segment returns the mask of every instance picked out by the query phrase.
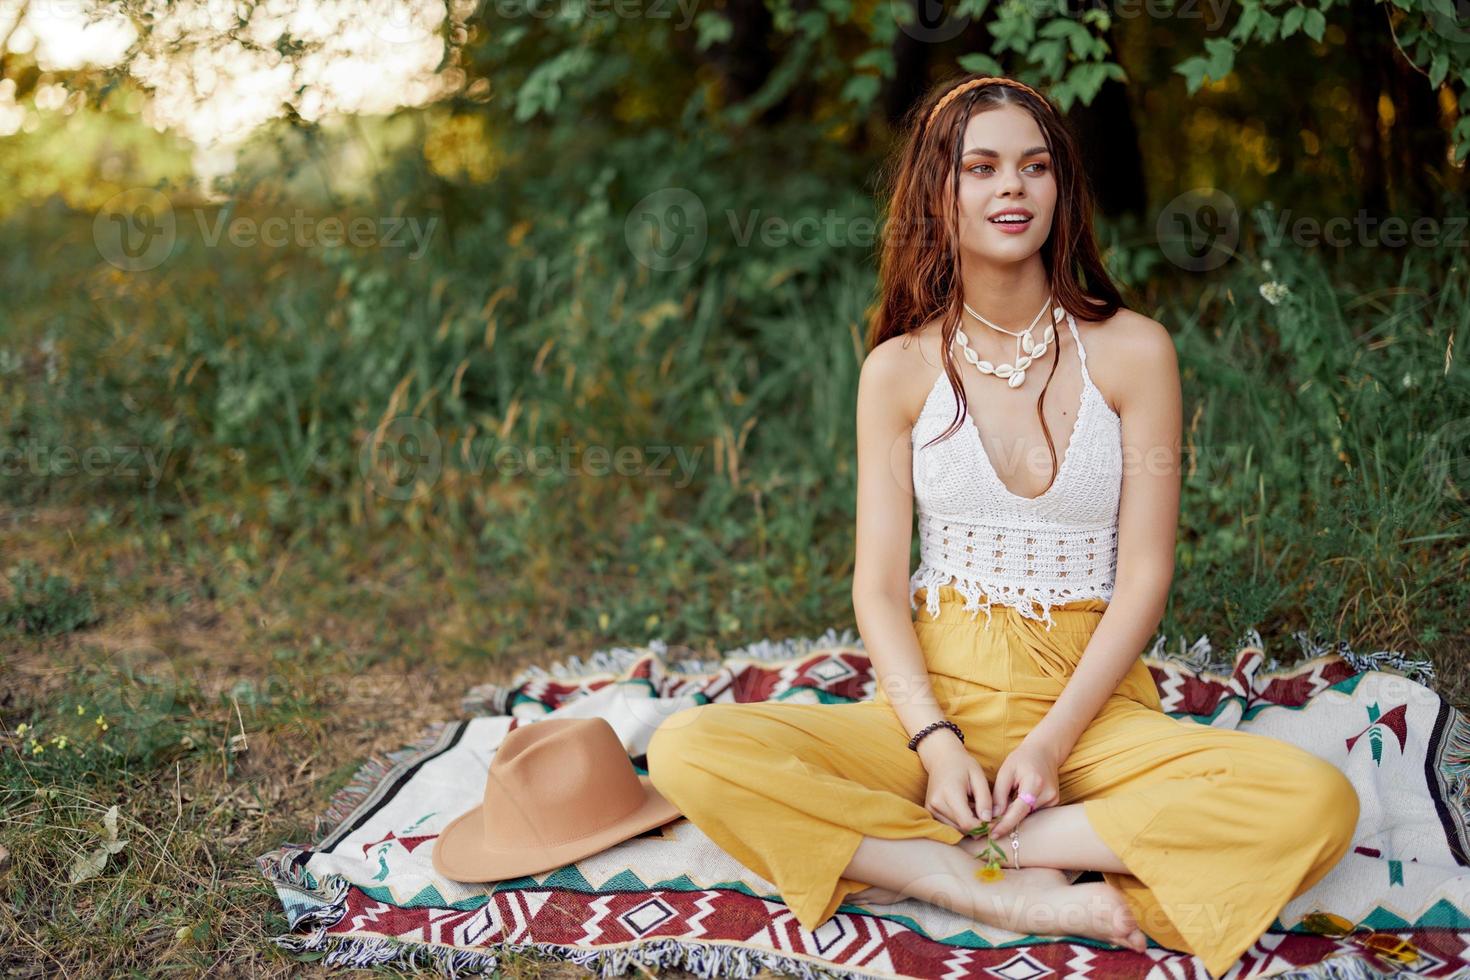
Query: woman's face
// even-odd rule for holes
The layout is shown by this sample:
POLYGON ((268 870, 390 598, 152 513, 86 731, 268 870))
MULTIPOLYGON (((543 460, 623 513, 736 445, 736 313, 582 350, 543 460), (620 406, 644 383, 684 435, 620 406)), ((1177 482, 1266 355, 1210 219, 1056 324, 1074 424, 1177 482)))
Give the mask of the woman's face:
POLYGON ((1057 186, 1041 129, 1029 112, 1011 104, 971 115, 965 131, 960 165, 958 207, 960 247, 966 252, 996 264, 1016 263, 1038 252, 1050 233, 1057 197, 1057 186))

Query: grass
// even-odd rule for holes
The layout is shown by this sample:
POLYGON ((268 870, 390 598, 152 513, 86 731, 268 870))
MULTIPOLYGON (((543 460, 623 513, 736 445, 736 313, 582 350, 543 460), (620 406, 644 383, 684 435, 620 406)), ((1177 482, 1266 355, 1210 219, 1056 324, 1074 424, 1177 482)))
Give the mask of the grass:
MULTIPOLYGON (((571 162, 546 175, 511 160, 502 179, 525 195, 465 199, 456 231, 416 263, 393 251, 208 247, 188 232, 161 270, 125 274, 90 253, 91 216, 43 208, 11 216, 6 239, 36 243, 8 257, 0 306, 0 445, 30 453, 0 485, 0 841, 12 855, 0 874, 0 963, 11 973, 298 973, 303 967, 265 942, 286 924, 251 859, 285 842, 311 839, 316 817, 365 756, 395 749, 456 708, 469 685, 507 679, 520 667, 657 636, 708 653, 756 640, 851 625, 853 401, 872 275, 866 246, 737 245, 719 229, 725 213, 818 214, 856 180, 835 162, 822 181, 776 181, 758 162, 788 158, 768 146, 731 147, 714 138, 697 146, 604 143, 602 178, 571 162), (622 215, 651 188, 690 184, 715 219, 699 262, 660 273, 630 258, 622 215), (103 814, 116 804, 121 848, 94 878, 68 885, 72 863, 105 841, 103 814), (748 173, 748 197, 706 175, 748 173), (531 448, 553 464, 530 474, 518 468, 531 448), (102 463, 77 472, 88 448, 102 463)), ((1446 697, 1465 707, 1470 407, 1463 357, 1470 319, 1470 270, 1454 252, 1328 256, 1291 248, 1247 254, 1210 276, 1175 275, 1125 227, 1109 230, 1113 262, 1138 289, 1137 307, 1169 326, 1181 352, 1189 449, 1176 579, 1163 629, 1172 639, 1208 633, 1221 648, 1253 626, 1287 662, 1290 632, 1431 657, 1446 697), (1258 290, 1266 280, 1289 286, 1274 306, 1258 290)), ((390 213, 425 213, 412 181, 388 187, 390 213)), ((511 975, 581 971, 509 957, 511 975)))

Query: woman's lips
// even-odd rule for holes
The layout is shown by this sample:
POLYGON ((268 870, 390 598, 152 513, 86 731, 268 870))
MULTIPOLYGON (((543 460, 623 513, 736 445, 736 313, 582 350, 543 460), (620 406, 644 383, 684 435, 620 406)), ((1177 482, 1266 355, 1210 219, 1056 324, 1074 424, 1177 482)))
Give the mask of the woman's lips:
POLYGON ((1023 232, 1028 229, 1034 218, 1026 218, 1023 220, 1016 220, 1014 219, 1002 221, 993 218, 988 220, 996 227, 1005 233, 1014 234, 1018 234, 1023 232))

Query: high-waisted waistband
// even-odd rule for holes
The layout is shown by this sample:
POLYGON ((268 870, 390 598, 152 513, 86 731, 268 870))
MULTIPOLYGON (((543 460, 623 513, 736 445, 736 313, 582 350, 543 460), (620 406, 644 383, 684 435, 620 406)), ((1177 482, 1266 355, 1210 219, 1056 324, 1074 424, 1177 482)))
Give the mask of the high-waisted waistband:
MULTIPOLYGON (((1110 602, 1100 598, 1079 599, 1051 606, 1052 626, 992 600, 989 622, 983 610, 966 609, 966 596, 952 585, 939 586, 939 614, 932 617, 921 603, 914 617, 914 626, 935 691, 943 699, 990 696, 995 692, 1006 692, 1009 696, 1050 700, 1059 695, 1084 655, 1110 602)), ((1142 658, 1136 659, 1114 693, 1158 710, 1159 697, 1148 667, 1142 658)))
MULTIPOLYGON (((1053 623, 1049 631, 1034 618, 1026 617, 1019 610, 996 599, 991 600, 989 626, 993 629, 1017 625, 1034 625, 1045 632, 1055 633, 1092 633, 1110 603, 1102 598, 1086 598, 1052 605, 1050 609, 1053 623)), ((965 609, 966 597, 952 585, 941 585, 939 589, 939 611, 937 616, 931 616, 924 605, 925 587, 916 591, 920 599, 914 617, 914 622, 972 625, 985 629, 987 620, 984 610, 965 609)))

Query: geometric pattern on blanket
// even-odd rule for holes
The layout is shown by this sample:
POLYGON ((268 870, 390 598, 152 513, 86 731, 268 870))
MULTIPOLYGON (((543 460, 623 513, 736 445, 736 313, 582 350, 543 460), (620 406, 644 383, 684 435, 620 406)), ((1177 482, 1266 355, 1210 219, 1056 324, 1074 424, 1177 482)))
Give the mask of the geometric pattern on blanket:
MULTIPOLYGON (((870 909, 848 903, 813 933, 798 924, 769 882, 742 866, 683 817, 552 872, 482 885, 464 885, 438 877, 430 862, 431 843, 445 823, 479 802, 494 749, 511 729, 549 717, 606 717, 639 773, 646 773, 647 739, 665 716, 693 703, 774 700, 838 704, 873 697, 875 679, 859 638, 830 631, 818 638, 756 643, 709 661, 677 655, 659 641, 524 670, 508 685, 473 687, 462 702, 466 720, 436 724, 411 746, 365 764, 319 819, 316 843, 283 846, 256 859, 283 904, 290 930, 273 942, 331 965, 430 964, 449 975, 492 971, 506 951, 569 960, 603 976, 623 975, 638 965, 684 969, 704 977, 753 977, 763 969, 815 978, 1208 978, 1198 958, 1153 944, 1141 954, 1081 937, 1030 936, 993 928, 916 899, 870 909)), ((1307 660, 1281 667, 1252 630, 1225 661, 1214 661, 1207 639, 1170 653, 1160 640, 1145 657, 1168 714, 1196 723, 1258 732, 1298 744, 1343 769, 1363 804, 1351 849, 1326 877, 1288 904, 1225 978, 1294 977, 1470 976, 1470 721, 1432 691, 1433 665, 1391 652, 1357 654, 1344 644, 1322 649, 1295 633, 1307 660), (1410 940, 1421 954, 1414 966, 1394 969, 1348 942, 1307 934, 1298 923, 1317 908, 1410 940)))

